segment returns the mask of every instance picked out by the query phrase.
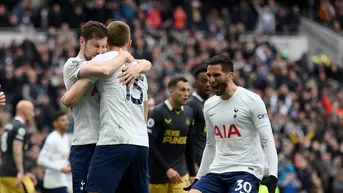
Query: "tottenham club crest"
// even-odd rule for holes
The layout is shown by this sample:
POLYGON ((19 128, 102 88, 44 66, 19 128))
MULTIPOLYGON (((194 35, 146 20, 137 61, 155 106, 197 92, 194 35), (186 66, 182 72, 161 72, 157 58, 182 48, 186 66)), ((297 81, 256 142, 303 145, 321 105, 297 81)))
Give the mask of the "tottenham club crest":
POLYGON ((237 116, 238 109, 235 107, 234 108, 234 116, 232 117, 236 118, 237 116))

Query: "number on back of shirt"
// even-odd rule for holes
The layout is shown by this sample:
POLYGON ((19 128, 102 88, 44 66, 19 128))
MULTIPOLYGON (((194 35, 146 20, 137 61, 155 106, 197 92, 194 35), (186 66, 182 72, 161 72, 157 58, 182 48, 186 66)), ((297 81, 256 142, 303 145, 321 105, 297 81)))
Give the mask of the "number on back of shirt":
POLYGON ((238 180, 237 183, 237 188, 235 188, 235 192, 244 193, 250 193, 252 189, 252 186, 250 182, 245 182, 242 180, 238 180))
POLYGON ((140 79, 141 81, 145 78, 143 76, 139 76, 134 82, 132 86, 126 86, 126 100, 129 101, 130 101, 135 104, 139 105, 143 103, 143 91, 141 87, 140 87, 138 83, 140 79))
POLYGON ((8 148, 7 145, 8 131, 4 130, 6 131, 2 134, 1 139, 1 150, 4 154, 6 152, 8 148))

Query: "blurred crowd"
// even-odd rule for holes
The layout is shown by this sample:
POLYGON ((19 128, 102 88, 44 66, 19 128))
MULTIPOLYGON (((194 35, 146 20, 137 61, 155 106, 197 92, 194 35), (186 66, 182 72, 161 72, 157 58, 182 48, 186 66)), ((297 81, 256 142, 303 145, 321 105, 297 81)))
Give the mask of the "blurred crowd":
POLYGON ((322 0, 318 1, 314 1, 312 6, 310 10, 311 12, 311 17, 315 19, 321 23, 328 26, 338 33, 342 33, 343 25, 343 1, 339 0, 322 0))
MULTIPOLYGON (((207 58, 219 53, 226 53, 230 55, 235 65, 235 83, 259 93, 266 103, 273 128, 279 157, 279 185, 283 193, 302 192, 306 193, 343 192, 343 81, 342 70, 333 59, 314 58, 306 52, 299 61, 290 61, 285 53, 277 51, 269 40, 269 35, 277 32, 297 34, 300 22, 299 9, 295 6, 289 9, 281 8, 273 1, 228 1, 228 6, 222 6, 210 1, 143 0, 139 1, 129 0, 115 1, 93 0, 81 5, 78 0, 60 1, 48 1, 42 5, 33 4, 34 0, 5 0, 0 3, 0 26, 24 30, 32 35, 22 42, 13 41, 9 46, 0 45, 0 78, 1 90, 7 94, 8 107, 0 111, 0 129, 14 113, 14 106, 21 98, 33 101, 36 107, 36 116, 31 128, 31 146, 27 156, 29 160, 27 166, 41 181, 44 170, 35 164, 36 160, 45 137, 53 129, 51 124, 53 113, 58 110, 66 110, 60 102, 60 98, 65 91, 62 75, 63 64, 69 58, 77 55, 78 47, 79 27, 88 20, 95 20, 107 23, 113 20, 122 20, 131 25, 133 45, 131 52, 135 58, 144 58, 152 61, 153 69, 148 75, 149 85, 149 93, 152 103, 158 104, 167 98, 167 82, 173 76, 182 74, 192 81, 194 68, 200 65, 207 58), (258 35, 251 41, 240 41, 240 35, 253 32, 256 28, 260 17, 256 5, 261 6, 264 33, 268 35, 258 35), (35 41, 35 30, 46 30, 47 38, 43 41, 35 41)), ((42 188, 40 182, 38 189, 42 188)))

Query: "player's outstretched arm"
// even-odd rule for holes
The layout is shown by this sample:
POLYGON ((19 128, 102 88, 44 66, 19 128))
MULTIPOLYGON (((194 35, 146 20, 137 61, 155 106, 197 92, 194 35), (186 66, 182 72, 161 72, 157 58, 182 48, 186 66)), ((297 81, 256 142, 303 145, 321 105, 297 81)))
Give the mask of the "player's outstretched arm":
POLYGON ((134 61, 134 59, 130 53, 126 51, 120 51, 118 56, 110 60, 106 61, 98 61, 99 57, 96 57, 91 61, 88 62, 81 67, 78 73, 78 78, 99 77, 105 77, 111 75, 123 65, 126 63, 124 62, 130 62, 134 61))
POLYGON ((277 186, 278 178, 277 180, 278 164, 278 158, 273 135, 271 126, 265 105, 261 98, 258 95, 251 106, 252 107, 251 114, 254 125, 257 130, 259 134, 260 138, 266 157, 269 169, 269 175, 268 179, 262 182, 262 184, 266 185, 268 189, 269 193, 275 193, 275 190, 277 186))
POLYGON ((86 91, 91 84, 90 80, 86 79, 80 79, 75 82, 75 84, 62 96, 61 100, 62 104, 66 106, 67 107, 71 107, 77 103, 79 102, 79 101, 86 91))
POLYGON ((6 105, 6 101, 5 94, 2 92, 0 92, 0 108, 4 107, 6 105))

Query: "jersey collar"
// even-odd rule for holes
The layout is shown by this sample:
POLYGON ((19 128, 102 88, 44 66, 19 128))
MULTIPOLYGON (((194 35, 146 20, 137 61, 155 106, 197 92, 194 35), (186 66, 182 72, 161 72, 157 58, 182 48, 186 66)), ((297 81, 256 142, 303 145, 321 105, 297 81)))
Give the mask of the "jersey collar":
POLYGON ((16 116, 13 118, 19 121, 23 124, 25 124, 25 122, 23 118, 19 116, 16 116))
MULTIPOLYGON (((174 110, 173 109, 173 108, 168 99, 163 102, 167 105, 167 106, 170 111, 174 110)), ((184 109, 184 108, 182 105, 181 108, 182 112, 184 109)))
POLYGON ((194 92, 191 94, 201 102, 204 102, 204 99, 199 95, 195 92, 194 92))

